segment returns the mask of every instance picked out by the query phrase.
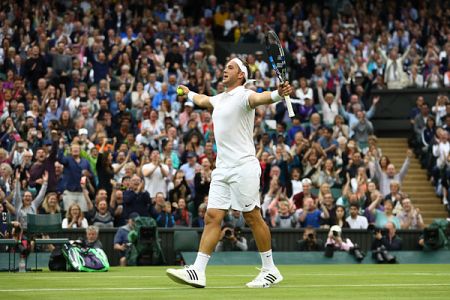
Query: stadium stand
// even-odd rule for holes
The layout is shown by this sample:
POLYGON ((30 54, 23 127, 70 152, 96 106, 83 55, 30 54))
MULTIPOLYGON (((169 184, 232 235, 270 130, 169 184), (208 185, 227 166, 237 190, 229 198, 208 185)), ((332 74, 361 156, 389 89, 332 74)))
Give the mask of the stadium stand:
MULTIPOLYGON (((350 204, 358 204, 360 216, 366 217, 370 226, 384 226, 390 220, 403 229, 421 230, 435 219, 450 217, 449 192, 449 141, 450 34, 448 1, 327 1, 323 2, 309 1, 155 1, 40 0, 23 2, 1 1, 0 6, 0 213, 8 212, 26 228, 26 214, 66 214, 69 230, 94 224, 102 229, 125 226, 131 213, 154 218, 160 228, 203 227, 203 215, 197 216, 206 203, 216 152, 211 111, 197 107, 175 92, 181 83, 193 91, 213 96, 223 92, 222 73, 228 58, 239 57, 248 64, 253 82, 246 87, 257 92, 275 89, 278 80, 265 61, 262 42, 270 27, 279 35, 289 61, 289 80, 294 88, 293 99, 297 117, 290 120, 283 102, 256 108, 254 142, 262 170, 261 185, 262 214, 271 228, 287 226, 283 219, 292 219, 288 227, 298 229, 309 225, 325 229, 337 224, 345 228, 349 225, 336 216, 336 205, 345 207, 344 219, 350 216, 350 204), (313 223, 301 215, 320 216, 313 223), (320 213, 326 208, 329 216, 320 213)), ((7 230, 2 227, 2 239, 7 230)))

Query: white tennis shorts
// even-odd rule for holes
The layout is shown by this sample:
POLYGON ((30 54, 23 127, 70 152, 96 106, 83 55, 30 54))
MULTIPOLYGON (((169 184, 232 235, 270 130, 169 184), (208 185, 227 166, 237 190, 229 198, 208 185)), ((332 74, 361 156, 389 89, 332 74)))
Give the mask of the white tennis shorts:
POLYGON ((210 187, 207 208, 211 208, 228 210, 230 208, 244 212, 252 211, 255 207, 255 206, 260 207, 260 201, 259 190, 260 184, 261 168, 258 160, 255 159, 244 163, 239 166, 231 168, 216 168, 212 173, 212 179, 210 187))

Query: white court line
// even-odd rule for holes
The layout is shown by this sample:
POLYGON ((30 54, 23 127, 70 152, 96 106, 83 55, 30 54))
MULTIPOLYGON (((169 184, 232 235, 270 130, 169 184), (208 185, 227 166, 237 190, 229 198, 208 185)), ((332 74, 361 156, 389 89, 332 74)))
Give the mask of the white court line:
MULTIPOLYGON (((183 287, 179 288, 175 287, 119 287, 115 288, 101 287, 97 287, 93 288, 48 288, 26 289, 0 289, 0 292, 45 292, 88 291, 135 291, 158 290, 190 289, 195 290, 195 289, 183 287)), ((342 288, 353 287, 370 288, 389 287, 393 288, 412 287, 427 287, 446 286, 450 286, 450 283, 432 283, 428 284, 426 283, 422 284, 418 283, 404 284, 382 284, 337 284, 333 285, 327 284, 319 285, 321 284, 297 285, 282 285, 279 287, 284 289, 311 288, 342 288)), ((249 289, 243 285, 238 286, 223 286, 207 287, 207 289, 249 289)))
MULTIPOLYGON (((33 280, 44 280, 48 279, 55 280, 77 279, 81 279, 90 278, 87 276, 95 276, 104 279, 111 279, 118 278, 116 279, 127 278, 166 278, 168 275, 110 275, 106 273, 85 273, 86 276, 59 276, 59 274, 56 276, 33 276, 33 280)), ((450 276, 450 273, 441 272, 439 273, 415 272, 411 273, 407 272, 398 273, 389 273, 363 273, 368 276, 374 275, 381 276, 399 276, 403 275, 414 276, 450 276)), ((289 277, 296 277, 329 276, 335 277, 336 276, 344 276, 348 277, 361 276, 361 273, 298 273, 296 274, 290 274, 289 277)), ((207 277, 248 277, 252 277, 256 274, 215 274, 209 275, 208 273, 207 277)))

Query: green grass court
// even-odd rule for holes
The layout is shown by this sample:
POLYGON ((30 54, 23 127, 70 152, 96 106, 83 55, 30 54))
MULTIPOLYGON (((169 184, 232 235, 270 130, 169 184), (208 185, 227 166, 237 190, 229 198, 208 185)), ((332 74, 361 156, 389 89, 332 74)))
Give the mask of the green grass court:
POLYGON ((122 299, 225 299, 229 300, 252 299, 392 299, 450 299, 450 266, 445 264, 429 265, 292 265, 279 267, 285 279, 279 286, 268 289, 247 289, 244 284, 258 274, 258 270, 253 266, 209 266, 207 270, 207 289, 197 289, 176 284, 166 277, 165 272, 166 267, 142 267, 112 268, 108 273, 85 273, 51 272, 47 271, 35 273, 0 273, 0 299, 7 299, 122 299))

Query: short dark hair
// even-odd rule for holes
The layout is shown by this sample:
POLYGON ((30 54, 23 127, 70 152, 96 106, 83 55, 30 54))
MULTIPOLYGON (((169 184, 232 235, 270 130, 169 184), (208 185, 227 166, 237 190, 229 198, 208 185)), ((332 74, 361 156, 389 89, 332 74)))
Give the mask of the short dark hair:
POLYGON ((358 203, 351 203, 350 206, 350 208, 355 207, 359 210, 360 207, 358 203))

